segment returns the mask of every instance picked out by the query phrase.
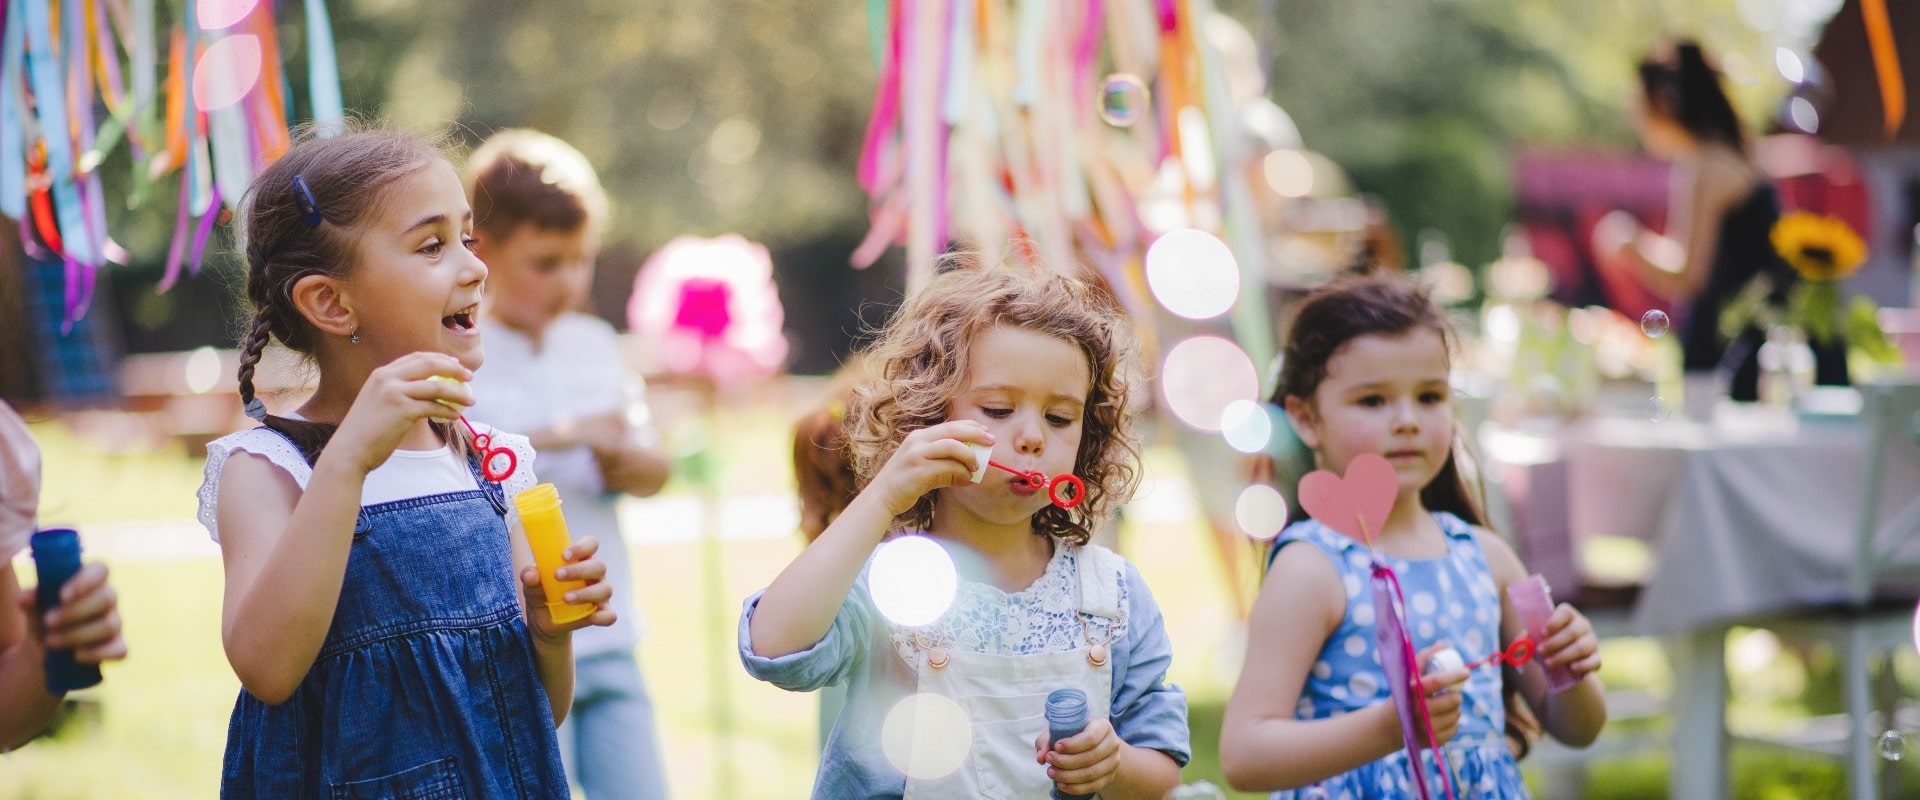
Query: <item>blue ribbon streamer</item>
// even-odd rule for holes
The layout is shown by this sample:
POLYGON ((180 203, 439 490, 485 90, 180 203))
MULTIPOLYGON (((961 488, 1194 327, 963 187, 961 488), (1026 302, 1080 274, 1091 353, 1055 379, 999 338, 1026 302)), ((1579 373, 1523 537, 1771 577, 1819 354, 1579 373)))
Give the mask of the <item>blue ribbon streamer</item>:
MULTIPOLYGON (((17 70, 0 70, 0 213, 17 220, 26 220, 25 163, 24 131, 19 111, 22 103, 22 77, 17 70)), ((11 2, 6 9, 4 34, 0 34, 0 64, 10 65, 22 64, 24 45, 24 2, 11 2)))
POLYGON ((305 5, 308 26, 309 88, 312 98, 312 111, 314 120, 321 123, 345 121, 334 44, 328 15, 323 0, 306 0, 305 5))

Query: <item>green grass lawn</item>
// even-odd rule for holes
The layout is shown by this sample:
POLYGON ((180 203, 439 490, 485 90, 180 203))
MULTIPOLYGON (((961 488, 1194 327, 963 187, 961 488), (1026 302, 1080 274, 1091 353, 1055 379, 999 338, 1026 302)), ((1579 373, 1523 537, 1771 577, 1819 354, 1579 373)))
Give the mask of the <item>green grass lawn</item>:
MULTIPOLYGON (((133 656, 108 668, 103 686, 74 695, 75 709, 55 735, 0 758, 0 800, 75 798, 204 798, 216 795, 227 717, 238 686, 221 652, 218 634, 221 567, 215 558, 111 561, 133 656)), ((722 543, 724 581, 716 592, 703 578, 701 542, 636 546, 633 555, 638 598, 652 629, 639 652, 656 703, 675 797, 694 798, 730 797, 737 798, 805 798, 815 767, 815 699, 749 680, 732 652, 733 628, 741 599, 770 580, 801 547, 797 537, 722 543), (723 717, 713 701, 721 690, 731 711, 723 717)), ((1223 707, 1240 667, 1237 653, 1238 621, 1224 575, 1199 523, 1129 521, 1122 534, 1123 551, 1140 566, 1162 607, 1176 655, 1171 678, 1190 693, 1195 758, 1183 778, 1221 784, 1216 751, 1223 707)), ((47 506, 82 524, 191 517, 200 463, 179 452, 107 456, 54 423, 41 423, 34 429, 47 451, 47 506)), ((769 408, 738 409, 714 437, 730 487, 745 493, 783 491, 788 487, 786 413, 769 408)), ((1842 778, 1832 764, 1736 749, 1731 770, 1739 799, 1750 800, 1839 796, 1842 778)), ((1664 797, 1667 761, 1658 751, 1649 757, 1596 764, 1588 798, 1664 797)), ((1736 717, 1798 704, 1809 676, 1769 661, 1763 674, 1735 677, 1734 688, 1744 695, 1735 705, 1736 717)), ((1646 642, 1608 643, 1609 685, 1665 685, 1664 665, 1646 642)), ((1157 449, 1149 455, 1149 474, 1177 481, 1182 471, 1170 453, 1157 449)))

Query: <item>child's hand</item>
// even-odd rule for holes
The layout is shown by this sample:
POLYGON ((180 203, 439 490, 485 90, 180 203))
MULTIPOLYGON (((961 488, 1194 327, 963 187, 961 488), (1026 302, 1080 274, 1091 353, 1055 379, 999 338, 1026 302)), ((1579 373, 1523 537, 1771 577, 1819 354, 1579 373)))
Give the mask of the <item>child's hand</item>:
POLYGON ((30 621, 32 637, 46 650, 72 649, 78 662, 95 664, 126 658, 129 649, 121 635, 121 621, 117 611, 117 594, 108 582, 108 571, 105 565, 96 562, 83 565, 60 589, 60 606, 44 614, 39 613, 36 590, 22 590, 17 601, 30 621))
MULTIPOLYGON (((1431 723, 1433 739, 1427 740, 1428 731, 1424 729, 1416 730, 1424 746, 1431 748, 1445 745, 1458 731, 1464 693, 1453 689, 1463 686, 1470 676, 1470 670, 1462 668, 1425 675, 1421 678, 1421 688, 1426 697, 1426 706, 1431 723)), ((1437 652, 1449 646, 1444 642, 1437 642, 1422 650, 1417 656, 1417 663, 1424 670, 1429 659, 1437 652)))
POLYGON ((1569 604, 1562 603, 1557 606, 1549 620, 1545 640, 1538 645, 1537 655, 1547 667, 1567 666, 1577 675, 1583 677, 1598 670, 1601 665, 1598 639, 1589 620, 1569 604))
POLYGON ((1632 215, 1620 210, 1615 210, 1606 214, 1595 224, 1591 234, 1591 245, 1597 259, 1610 263, 1621 258, 1623 253, 1633 246, 1642 229, 1639 223, 1632 215))
POLYGON ((583 580, 587 585, 569 591, 560 602, 593 604, 597 609, 584 618, 563 624, 555 623, 547 606, 547 600, 537 566, 528 566, 520 572, 529 630, 541 641, 556 642, 571 631, 590 626, 611 626, 617 619, 617 613, 606 606, 612 597, 612 587, 603 581, 606 571, 605 563, 591 557, 597 553, 597 538, 585 537, 568 546, 563 552, 565 565, 557 569, 558 580, 583 580))
POLYGON ((431 379, 442 376, 470 382, 474 374, 452 356, 434 352, 416 352, 401 357, 371 372, 332 441, 349 446, 356 466, 368 473, 384 463, 414 424, 423 419, 451 422, 461 413, 449 403, 462 408, 475 404, 469 386, 431 379))
POLYGON ((529 434, 529 439, 536 450, 562 450, 585 446, 598 454, 604 451, 618 449, 628 438, 628 428, 624 414, 619 411, 589 417, 561 419, 546 429, 529 434))
POLYGON ((992 446, 995 437, 982 425, 972 420, 957 420, 934 425, 908 434, 869 484, 869 491, 877 491, 889 512, 896 516, 909 510, 924 494, 935 489, 969 483, 977 463, 968 443, 992 446))
POLYGON ((1043 732, 1035 742, 1038 763, 1049 765, 1048 776, 1063 794, 1093 796, 1112 783, 1121 765, 1121 751, 1125 744, 1117 735, 1106 717, 1091 720, 1083 732, 1053 743, 1052 749, 1048 748, 1048 734, 1043 732))

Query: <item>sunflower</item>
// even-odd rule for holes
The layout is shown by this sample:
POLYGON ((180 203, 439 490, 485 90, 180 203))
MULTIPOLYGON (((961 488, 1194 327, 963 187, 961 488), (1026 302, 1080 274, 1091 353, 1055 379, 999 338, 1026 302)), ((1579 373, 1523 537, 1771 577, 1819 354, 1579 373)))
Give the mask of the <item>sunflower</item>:
POLYGON ((1844 278, 1856 271, 1866 259, 1864 240, 1844 222, 1834 217, 1805 212, 1794 212, 1782 216, 1771 230, 1771 241, 1776 251, 1804 278, 1810 281, 1829 281, 1844 278))

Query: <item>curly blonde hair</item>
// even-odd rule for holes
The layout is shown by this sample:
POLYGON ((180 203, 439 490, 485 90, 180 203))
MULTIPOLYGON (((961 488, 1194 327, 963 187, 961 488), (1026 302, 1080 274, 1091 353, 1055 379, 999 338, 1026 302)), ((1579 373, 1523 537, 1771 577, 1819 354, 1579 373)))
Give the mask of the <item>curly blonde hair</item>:
MULTIPOLYGON (((1076 345, 1085 354, 1093 379, 1086 398, 1082 434, 1073 472, 1085 482, 1086 500, 1071 510, 1048 505, 1032 517, 1032 532, 1084 545, 1096 524, 1129 498, 1138 480, 1139 447, 1132 396, 1138 370, 1138 342, 1129 324, 1110 300, 1086 282, 1042 268, 979 265, 970 261, 937 275, 897 312, 869 351, 878 376, 858 387, 846 421, 847 448, 863 489, 909 433, 945 421, 952 399, 965 389, 971 346, 978 336, 995 325, 1011 325, 1058 338, 1076 345)), ((935 495, 930 492, 894 521, 901 529, 926 530, 932 523, 935 495)))

